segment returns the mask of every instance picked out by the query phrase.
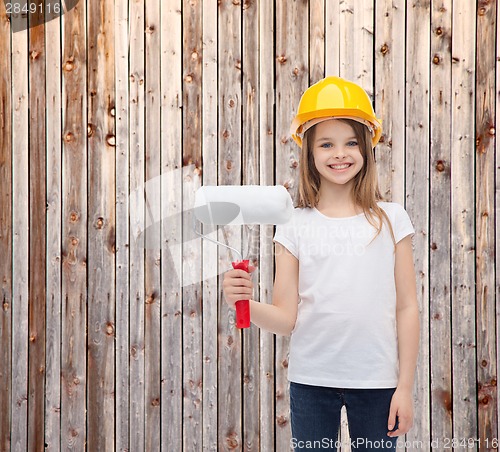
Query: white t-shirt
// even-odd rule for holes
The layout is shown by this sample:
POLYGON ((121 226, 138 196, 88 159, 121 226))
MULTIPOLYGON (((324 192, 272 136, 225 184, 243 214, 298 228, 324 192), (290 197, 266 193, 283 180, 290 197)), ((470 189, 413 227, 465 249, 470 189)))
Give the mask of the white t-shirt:
MULTIPOLYGON (((299 300, 297 320, 290 339, 288 377, 289 381, 311 385, 348 388, 389 388, 397 386, 399 372, 396 321, 396 294, 394 274, 394 246, 386 223, 377 238, 369 244, 376 232, 363 213, 353 217, 337 218, 327 217, 315 208, 295 208, 292 218, 288 223, 278 226, 273 240, 283 244, 299 261, 299 300)), ((404 208, 398 203, 378 201, 378 205, 387 213, 392 225, 396 242, 415 231, 408 215, 404 208)))

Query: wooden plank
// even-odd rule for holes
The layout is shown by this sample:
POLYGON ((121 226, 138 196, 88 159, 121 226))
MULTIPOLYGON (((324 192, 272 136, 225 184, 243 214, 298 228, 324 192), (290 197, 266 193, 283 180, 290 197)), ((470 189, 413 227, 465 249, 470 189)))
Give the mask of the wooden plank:
POLYGON ((129 450, 129 432, 130 426, 129 405, 130 401, 129 384, 129 322, 131 294, 129 273, 130 263, 129 251, 130 247, 130 233, 129 218, 130 214, 129 191, 130 138, 129 133, 129 76, 128 61, 129 43, 128 2, 115 2, 114 22, 115 32, 115 67, 114 72, 115 80, 116 102, 114 111, 116 128, 116 174, 115 178, 116 190, 116 255, 115 272, 116 276, 115 337, 115 353, 116 359, 115 382, 116 405, 115 422, 116 427, 115 436, 115 450, 120 451, 129 450))
MULTIPOLYGON (((452 72, 451 76, 452 94, 452 170, 451 174, 452 190, 451 202, 452 226, 451 252, 452 256, 451 281, 452 299, 453 426, 453 438, 477 438, 477 432, 476 349, 475 318, 475 245, 474 179, 471 175, 471 168, 474 168, 474 133, 475 65, 476 8, 474 3, 456 0, 453 4, 452 15, 452 72)), ((420 430, 426 423, 416 424, 420 430)))
POLYGON ((61 285, 61 254, 62 226, 61 222, 62 202, 62 160, 61 73, 61 21, 60 18, 45 23, 45 41, 51 44, 51 51, 46 53, 45 57, 46 65, 46 95, 47 121, 46 139, 47 151, 46 188, 47 192, 46 261, 46 354, 45 415, 45 439, 46 449, 52 451, 60 451, 61 421, 61 285))
MULTIPOLYGON (((296 199, 298 177, 298 167, 292 163, 298 160, 300 151, 291 138, 289 132, 290 124, 296 113, 299 101, 302 94, 308 86, 309 71, 307 60, 308 38, 307 21, 301 19, 308 15, 307 2, 294 2, 293 5, 282 2, 276 2, 276 52, 277 56, 276 73, 276 111, 281 113, 276 117, 276 183, 284 185, 290 192, 292 199, 296 199)), ((287 377, 289 337, 276 336, 276 361, 275 365, 276 373, 276 451, 289 450, 291 434, 289 412, 289 385, 287 377)))
MULTIPOLYGON (((145 413, 145 449, 149 451, 160 450, 160 366, 161 362, 160 297, 161 293, 160 270, 161 257, 160 244, 161 222, 155 221, 154 226, 146 229, 145 274, 145 413)), ((160 214, 161 204, 159 185, 160 167, 160 108, 161 104, 160 81, 160 0, 146 0, 145 5, 146 16, 145 41, 146 61, 145 65, 146 73, 146 109, 145 136, 146 141, 145 154, 145 174, 147 182, 155 181, 151 189, 146 191, 146 201, 155 216, 160 214)))
POLYGON ((340 76, 359 84, 372 96, 372 80, 373 54, 372 50, 373 46, 373 27, 374 13, 373 2, 369 0, 364 0, 355 2, 352 0, 342 0, 340 4, 339 26, 340 30, 340 45, 339 49, 340 63, 340 76))
MULTIPOLYGON (((192 231, 193 220, 192 211, 184 209, 182 221, 183 285, 182 297, 183 303, 183 449, 189 451, 196 451, 202 449, 202 392, 203 388, 202 343, 201 279, 202 275, 201 263, 201 241, 191 240, 194 235, 192 231)), ((202 2, 198 0, 193 1, 183 0, 183 96, 183 119, 182 155, 183 175, 182 204, 188 208, 194 205, 194 193, 201 185, 202 103, 202 56, 203 52, 202 31, 202 2)))
POLYGON ((325 0, 311 0, 309 4, 309 80, 310 84, 315 83, 325 76, 325 0))
MULTIPOLYGON (((259 138, 260 160, 260 180, 262 185, 274 185, 274 159, 268 157, 274 154, 275 147, 274 110, 275 101, 274 90, 274 63, 275 57, 274 46, 268 43, 274 43, 274 17, 275 11, 274 2, 260 1, 259 6, 259 65, 260 69, 259 86, 259 138)), ((274 379, 275 375, 274 362, 274 335, 268 331, 260 330, 260 379, 259 383, 260 393, 260 451, 275 450, 275 412, 274 379)), ((274 226, 265 225, 260 227, 260 254, 258 267, 260 286, 259 301, 263 303, 272 303, 273 276, 274 262, 273 246, 274 226)))
MULTIPOLYGON (((429 77, 430 45, 430 0, 421 0, 413 4, 407 11, 407 21, 406 110, 406 156, 405 193, 392 193, 392 200, 405 206, 414 225, 416 233, 413 238, 413 251, 416 274, 416 287, 419 306, 419 317, 422 326, 420 330, 420 344, 413 395, 414 407, 414 428, 405 436, 413 445, 417 441, 421 441, 425 444, 430 444, 430 434, 425 426, 430 425, 429 350, 429 340, 427 327, 429 323, 428 266, 428 214, 429 196, 428 189, 429 167, 429 99, 430 81, 429 77)), ((415 451, 418 446, 407 448, 415 451)))
POLYGON ((29 421, 28 438, 28 449, 34 451, 44 450, 45 350, 45 318, 46 302, 45 298, 46 228, 46 177, 45 126, 46 122, 45 87, 46 80, 45 71, 45 31, 43 23, 43 11, 37 8, 35 14, 29 14, 29 24, 37 23, 42 25, 29 27, 29 112, 30 116, 29 139, 29 257, 29 305, 28 320, 29 325, 28 402, 28 417, 29 421))
POLYGON ((88 189, 88 306, 87 310, 88 320, 88 382, 87 405, 88 427, 87 447, 91 450, 108 450, 114 447, 115 419, 114 377, 115 363, 115 226, 115 131, 114 110, 115 106, 114 65, 114 8, 112 2, 88 2, 87 6, 88 24, 88 40, 87 59, 88 65, 87 108, 88 127, 87 131, 89 156, 88 163, 89 184, 88 189))
MULTIPOLYGON (((0 178, 1 182, 0 187, 0 254, 5 258, 0 260, 0 285, 1 289, 0 324, 0 372, 0 411, 2 415, 0 422, 0 450, 10 450, 11 412, 11 407, 12 335, 12 238, 12 198, 13 194, 12 177, 12 135, 13 131, 12 116, 13 104, 11 90, 12 82, 11 71, 12 67, 11 52, 11 35, 10 22, 6 20, 0 20, 0 59, 3 63, 3 69, 0 73, 0 178)), ((0 3, 0 16, 4 17, 6 12, 4 4, 0 3)))
MULTIPOLYGON (((203 5, 203 50, 202 123, 203 177, 203 185, 217 185, 217 172, 211 169, 217 167, 218 113, 218 40, 217 17, 218 9, 216 0, 204 0, 203 5)), ((218 366, 218 277, 203 274, 203 397, 202 401, 203 419, 203 451, 217 451, 218 386, 217 384, 218 366)), ((219 247, 208 241, 203 241, 203 270, 217 269, 219 247)), ((204 227, 204 234, 209 229, 216 229, 204 227)))
MULTIPOLYGON (((495 164, 495 182, 493 186, 495 191, 495 234, 498 238, 500 234, 500 165, 496 159, 495 164)), ((495 119, 500 117, 500 34, 497 30, 496 41, 496 62, 495 67, 496 87, 495 98, 496 102, 494 115, 495 119)), ((495 289, 496 327, 495 331, 496 337, 496 349, 500 351, 500 272, 496 271, 495 289)), ((492 258, 495 269, 500 261, 500 240, 495 239, 495 253, 492 258)), ((495 156, 500 155, 500 140, 495 137, 495 156)), ((500 8, 496 7, 496 23, 498 24, 500 20, 500 8)), ((498 375, 500 375, 500 359, 497 358, 497 386, 498 384, 498 375)), ((500 393, 497 389, 497 406, 500 406, 500 393)), ((496 135, 496 121, 494 129, 496 135)), ((496 416, 499 417, 498 411, 496 416)))
POLYGON ((341 36, 339 31, 340 27, 339 17, 340 13, 340 2, 334 1, 325 1, 325 75, 328 76, 333 75, 340 76, 340 42, 341 36))
POLYGON ((28 33, 26 29, 26 18, 22 18, 20 14, 11 16, 12 26, 17 30, 12 41, 12 73, 16 75, 11 79, 12 93, 12 107, 13 111, 12 122, 15 126, 12 130, 12 149, 16 149, 12 156, 12 206, 12 303, 12 364, 11 423, 11 451, 25 451, 27 447, 27 414, 28 387, 27 383, 28 371, 28 325, 29 241, 29 174, 28 151, 29 147, 28 76, 28 33))
MULTIPOLYGON (((241 92, 241 42, 242 36, 240 3, 228 0, 219 1, 219 100, 219 185, 241 185, 242 162, 240 153, 241 145, 241 109, 242 105, 241 92)), ((235 311, 229 309, 223 298, 222 290, 220 290, 219 323, 219 374, 218 387, 225 390, 219 393, 219 404, 218 408, 219 418, 219 451, 244 448, 242 424, 242 332, 235 327, 235 311)), ((224 227, 224 238, 220 240, 237 249, 242 250, 241 232, 242 228, 237 226, 224 227)), ((237 256, 225 248, 220 248, 220 267, 221 271, 231 268, 231 260, 238 260, 237 256)))
MULTIPOLYGON (((241 144, 243 155, 243 185, 259 185, 260 181, 259 168, 260 159, 259 136, 259 85, 259 66, 258 53, 253 50, 259 48, 259 9, 257 4, 248 0, 243 2, 242 23, 242 58, 245 70, 241 73, 243 86, 242 95, 242 139, 241 144)), ((260 330, 257 326, 252 325, 243 331, 242 351, 243 355, 242 382, 242 390, 243 416, 242 420, 243 440, 243 449, 247 451, 260 451, 259 430, 260 423, 259 412, 259 395, 260 391, 259 366, 259 341, 260 330)), ((260 234, 261 226, 243 227, 244 236, 243 240, 244 258, 248 258, 253 266, 258 266, 260 234)), ((254 284, 254 288, 258 288, 258 275, 254 274, 252 280, 254 284)))
POLYGON ((179 151, 182 145, 182 70, 170 71, 172 67, 181 69, 182 61, 182 31, 181 0, 171 0, 161 10, 161 72, 162 76, 161 87, 162 114, 161 119, 161 154, 162 176, 161 192, 162 226, 162 271, 161 275, 162 285, 162 339, 163 349, 161 367, 162 378, 161 401, 161 429, 162 450, 182 448, 182 323, 181 274, 175 270, 182 268, 182 254, 181 243, 182 233, 181 224, 182 163, 179 151))
MULTIPOLYGON (((132 196, 130 200, 130 231, 133 237, 130 241, 130 252, 129 256, 130 268, 129 274, 130 282, 130 324, 129 328, 130 340, 130 365, 129 386, 130 406, 129 410, 130 434, 129 450, 144 450, 145 444, 145 406, 144 391, 145 385, 144 322, 144 274, 145 244, 143 231, 145 219, 145 205, 143 197, 137 200, 132 196)), ((145 145, 144 141, 145 131, 145 124, 144 45, 144 32, 145 28, 144 3, 140 0, 129 3, 130 48, 129 53, 130 132, 130 191, 139 190, 141 194, 145 192, 145 145)))
POLYGON ((375 149, 375 156, 378 170, 379 188, 383 199, 389 201, 396 198, 402 199, 404 191, 404 162, 406 149, 405 144, 405 123, 399 119, 405 117, 405 63, 405 41, 400 37, 401 31, 406 28, 405 15, 406 3, 402 0, 386 0, 376 3, 375 17, 376 22, 375 27, 377 31, 375 37, 375 74, 380 75, 375 78, 375 110, 378 117, 382 119, 382 136, 375 149))
POLYGON ((431 57, 431 124, 435 124, 431 129, 430 156, 430 228, 429 241, 430 245, 429 280, 431 302, 429 315, 430 329, 430 360, 431 419, 440 419, 440 422, 432 423, 431 438, 452 438, 452 380, 450 289, 449 284, 451 263, 450 248, 450 225, 451 207, 450 203, 451 191, 451 103, 452 93, 449 79, 451 72, 451 48, 448 43, 451 38, 451 18, 452 5, 450 0, 432 4, 431 57))
POLYGON ((495 293, 489 289, 495 286, 495 270, 492 260, 495 248, 494 211, 494 199, 491 195, 491 189, 494 185, 495 152, 495 58, 497 2, 485 2, 478 2, 475 57, 476 61, 476 94, 475 98, 476 114, 476 160, 475 164, 476 192, 476 287, 477 350, 478 424, 478 437, 484 445, 493 438, 499 438, 498 422, 496 337, 495 339, 495 293))
POLYGON ((68 449, 83 450, 86 439, 86 349, 87 249, 87 143, 86 46, 85 4, 79 4, 62 16, 63 40, 62 72, 63 76, 63 150, 62 191, 63 195, 62 218, 63 229, 62 246, 62 321, 61 376, 62 380, 61 409, 61 448, 68 449))

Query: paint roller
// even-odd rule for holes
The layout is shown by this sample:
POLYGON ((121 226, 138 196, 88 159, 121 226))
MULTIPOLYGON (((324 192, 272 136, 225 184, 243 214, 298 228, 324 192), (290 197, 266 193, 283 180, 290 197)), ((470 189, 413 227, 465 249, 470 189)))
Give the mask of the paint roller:
MULTIPOLYGON (((202 224, 219 225, 243 225, 262 224, 276 225, 287 223, 293 214, 293 205, 291 197, 285 187, 281 185, 271 186, 249 185, 242 186, 230 185, 220 186, 203 186, 198 189, 195 195, 194 215, 202 224)), ((236 327, 241 328, 248 328, 250 324, 249 300, 238 300, 235 305, 236 311, 236 327)), ((233 269, 240 269, 248 272, 249 260, 243 258, 242 254, 236 249, 208 237, 198 232, 194 223, 193 228, 196 234, 203 238, 230 249, 240 256, 240 260, 232 263, 233 269)))

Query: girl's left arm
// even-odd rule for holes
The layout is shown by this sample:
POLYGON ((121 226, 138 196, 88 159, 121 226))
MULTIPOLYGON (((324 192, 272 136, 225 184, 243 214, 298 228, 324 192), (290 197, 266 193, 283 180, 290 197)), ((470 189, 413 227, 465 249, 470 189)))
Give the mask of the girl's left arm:
POLYGON ((408 235, 397 243, 395 257, 396 312, 398 342, 399 362, 399 373, 398 388, 407 390, 412 392, 419 347, 420 325, 418 304, 416 290, 416 281, 413 256, 411 235, 408 235))
POLYGON ((412 401, 414 377, 419 349, 419 340, 420 330, 419 311, 416 290, 416 282, 413 258, 411 235, 408 235, 396 244, 395 269, 396 299, 396 313, 399 361, 399 376, 397 388, 392 397, 388 422, 388 436, 399 436, 408 432, 413 425, 413 405, 412 401), (394 430, 397 416, 399 426, 394 430))

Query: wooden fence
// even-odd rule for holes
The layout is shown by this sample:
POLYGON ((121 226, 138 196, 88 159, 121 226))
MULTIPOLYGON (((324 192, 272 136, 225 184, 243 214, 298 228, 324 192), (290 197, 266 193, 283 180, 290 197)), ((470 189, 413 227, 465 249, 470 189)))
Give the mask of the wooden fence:
MULTIPOLYGON (((221 298, 221 274, 230 267, 230 254, 209 242, 201 242, 193 232, 191 209, 195 190, 203 184, 284 184, 294 195, 298 184, 298 150, 287 132, 302 91, 325 75, 339 75, 360 83, 372 97, 377 115, 383 118, 384 135, 375 152, 384 198, 404 204, 415 226, 414 249, 421 320, 421 345, 414 393, 415 417, 413 429, 400 440, 399 451, 460 449, 466 440, 473 450, 496 450, 498 434, 497 349, 500 299, 499 244, 500 167, 495 132, 500 105, 500 40, 497 25, 500 14, 495 0, 308 0, 126 0, 78 1, 54 19, 33 27, 41 13, 7 15, 8 2, 0 3, 0 277, 2 304, 0 312, 0 450, 155 451, 243 450, 282 451, 291 449, 286 371, 288 340, 253 328, 242 333, 234 327, 234 317, 221 298)), ((270 303, 273 283, 272 226, 219 230, 218 237, 235 247, 249 248, 257 266, 255 299, 270 303)), ((341 436, 348 442, 345 418, 341 436)))

